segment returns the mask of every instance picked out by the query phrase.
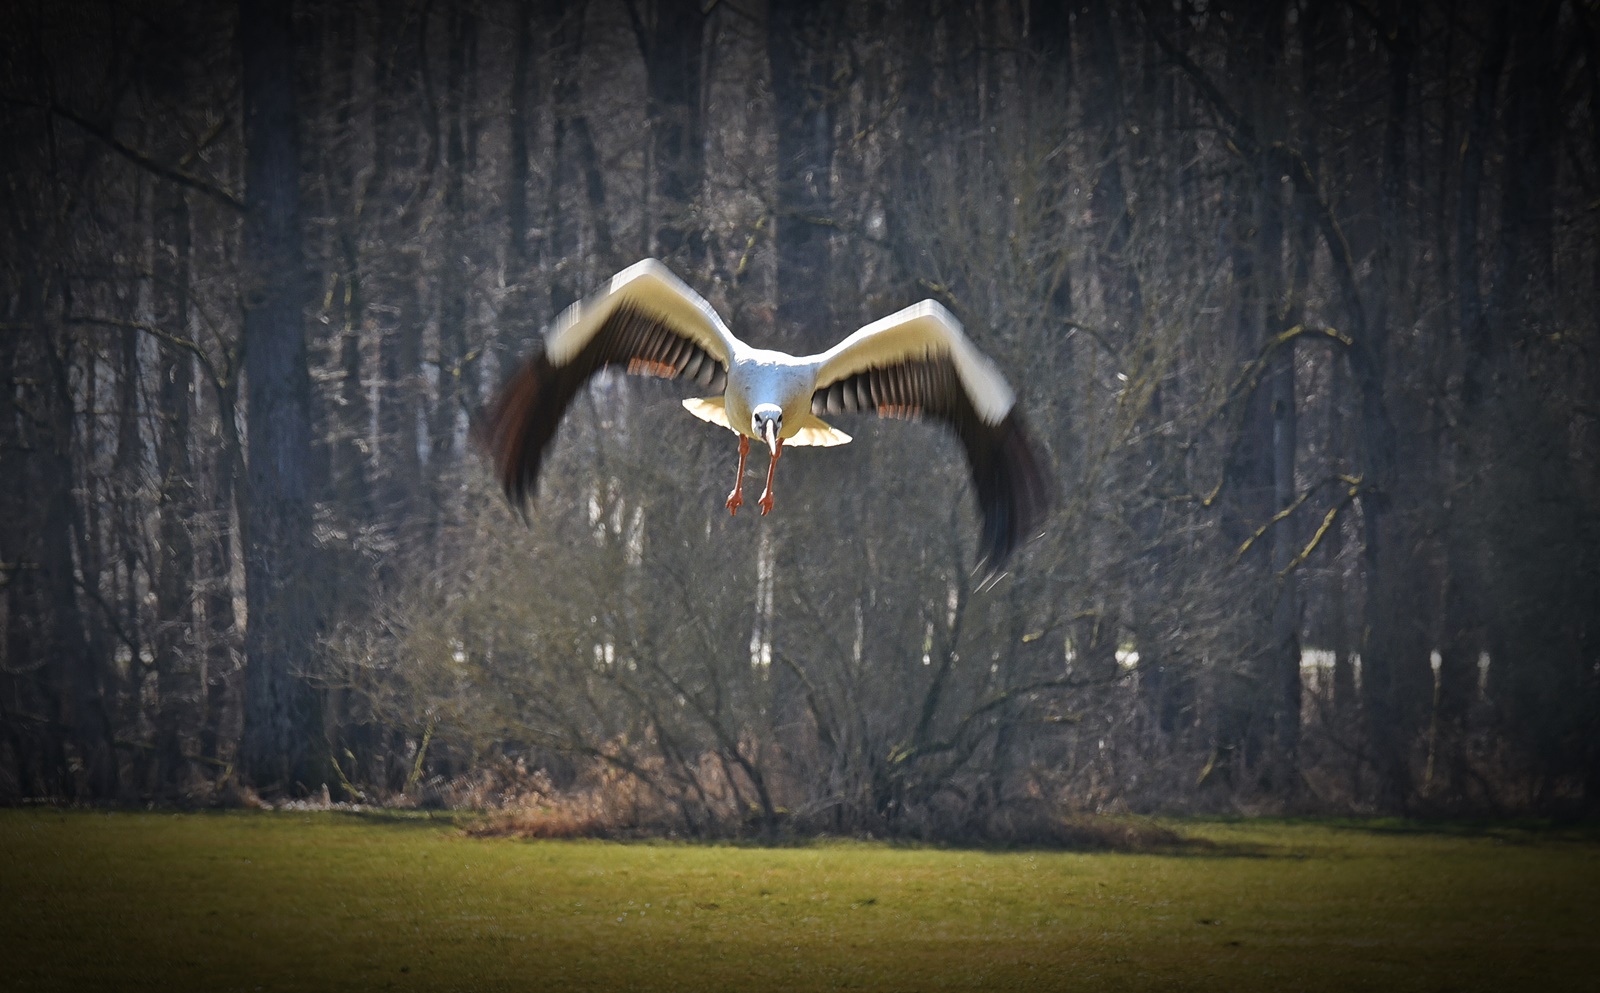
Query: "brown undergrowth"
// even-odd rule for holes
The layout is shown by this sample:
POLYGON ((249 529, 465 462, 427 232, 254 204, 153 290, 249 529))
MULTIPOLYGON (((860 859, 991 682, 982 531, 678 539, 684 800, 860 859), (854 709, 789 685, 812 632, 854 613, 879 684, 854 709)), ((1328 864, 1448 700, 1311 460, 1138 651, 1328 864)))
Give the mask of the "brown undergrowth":
MULTIPOLYGON (((705 840, 744 840, 782 845, 836 836, 823 819, 785 811, 770 824, 749 804, 741 811, 732 797, 713 790, 706 795, 707 805, 693 805, 673 799, 628 774, 609 770, 566 789, 554 789, 547 778, 535 777, 527 782, 536 788, 485 813, 464 829, 469 836, 538 839, 604 838, 609 839, 677 838, 705 840)), ((1174 853, 1212 850, 1214 844, 1139 816, 1073 813, 1036 799, 1024 799, 979 812, 953 803, 926 806, 853 834, 866 838, 919 842, 943 846, 1174 853)))

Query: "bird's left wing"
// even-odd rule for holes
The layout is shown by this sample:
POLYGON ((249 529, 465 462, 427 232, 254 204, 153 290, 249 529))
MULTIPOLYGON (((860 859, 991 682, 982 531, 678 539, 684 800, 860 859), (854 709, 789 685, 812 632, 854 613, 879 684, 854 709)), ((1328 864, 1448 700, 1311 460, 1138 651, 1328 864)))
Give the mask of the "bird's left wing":
POLYGON ((813 358, 820 367, 811 407, 816 415, 860 412, 901 419, 939 418, 953 429, 965 449, 983 521, 977 571, 985 583, 998 575, 1011 554, 1040 525, 1051 502, 1051 487, 1044 460, 1028 435, 1011 389, 995 365, 966 338, 958 321, 940 304, 927 300, 861 328, 831 349, 813 358))
POLYGON ((661 378, 693 380, 709 392, 720 393, 725 387, 730 355, 738 343, 709 304, 658 261, 647 259, 614 276, 603 289, 565 310, 548 329, 541 347, 516 371, 479 418, 474 431, 494 463, 495 472, 509 500, 520 508, 535 490, 543 456, 568 406, 590 377, 601 368, 617 365, 630 373, 661 378))

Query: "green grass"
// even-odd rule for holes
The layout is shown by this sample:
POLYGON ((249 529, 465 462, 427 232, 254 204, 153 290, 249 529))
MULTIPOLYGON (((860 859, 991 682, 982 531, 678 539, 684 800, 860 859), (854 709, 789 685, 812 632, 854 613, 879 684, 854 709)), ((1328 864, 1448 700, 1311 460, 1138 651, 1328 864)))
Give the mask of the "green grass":
POLYGON ((1410 990, 1591 990, 1600 988, 1600 839, 1591 833, 1498 829, 1421 830, 1400 823, 1163 822, 1215 845, 1178 854, 971 851, 841 841, 786 848, 468 838, 448 820, 325 813, 162 814, 0 810, 0 988, 36 990, 656 990, 979 989, 1410 990))

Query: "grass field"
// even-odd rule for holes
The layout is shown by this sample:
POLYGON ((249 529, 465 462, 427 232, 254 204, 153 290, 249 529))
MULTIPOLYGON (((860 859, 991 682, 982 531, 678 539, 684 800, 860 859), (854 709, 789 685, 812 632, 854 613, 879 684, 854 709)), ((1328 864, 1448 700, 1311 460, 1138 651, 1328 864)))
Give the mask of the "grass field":
POLYGON ((1208 844, 1165 854, 976 851, 841 841, 783 848, 469 838, 449 820, 332 813, 165 814, 0 810, 0 989, 45 990, 1045 990, 1600 990, 1600 836, 1503 828, 1426 830, 1402 824, 1163 822, 1208 844))

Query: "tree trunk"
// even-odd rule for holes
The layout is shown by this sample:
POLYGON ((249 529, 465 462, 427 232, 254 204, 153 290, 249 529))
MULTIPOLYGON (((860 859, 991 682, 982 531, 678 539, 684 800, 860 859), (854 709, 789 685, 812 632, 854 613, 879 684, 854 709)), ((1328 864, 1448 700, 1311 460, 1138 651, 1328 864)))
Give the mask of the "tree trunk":
POLYGON ((355 128, 354 112, 361 97, 358 68, 362 53, 356 4, 348 1, 333 16, 332 36, 340 88, 337 122, 338 161, 326 182, 335 184, 342 209, 337 211, 338 305, 338 401, 335 414, 336 422, 331 450, 333 497, 358 524, 370 521, 373 514, 369 476, 371 412, 362 359, 362 336, 366 320, 366 287, 360 235, 367 215, 359 178, 361 147, 355 128))
POLYGON ((210 465, 213 483, 208 512, 211 524, 205 545, 205 669, 200 726, 200 755, 221 762, 225 749, 236 744, 224 729, 237 705, 235 675, 240 669, 242 660, 235 603, 234 570, 234 539, 241 534, 237 490, 242 468, 240 441, 235 420, 236 389, 216 390, 221 439, 210 465))
MULTIPOLYGON (((372 165, 363 199, 373 216, 374 240, 386 250, 384 264, 372 267, 367 312, 378 340, 377 449, 372 468, 377 517, 400 544, 416 540, 422 475, 418 419, 423 393, 420 375, 422 329, 425 322, 420 287, 420 254, 413 204, 432 184, 433 157, 422 154, 425 140, 415 108, 418 95, 419 36, 409 17, 379 18, 374 24, 373 119, 372 165)), ((392 578, 394 562, 380 568, 385 578, 392 578)))
POLYGON ((310 753, 316 726, 316 701, 306 678, 312 667, 318 593, 311 546, 310 457, 310 385, 302 310, 305 300, 301 250, 298 144, 290 6, 265 0, 240 0, 239 15, 246 156, 243 279, 245 370, 248 386, 247 511, 245 525, 247 606, 245 718, 239 765, 246 778, 263 791, 307 791, 321 781, 319 761, 310 753))
POLYGON ((119 770, 112 748, 112 728, 103 691, 103 667, 91 651, 74 583, 73 522, 76 506, 72 468, 72 405, 68 370, 72 339, 53 333, 45 326, 38 271, 25 269, 11 306, 18 320, 0 363, 6 396, 0 407, 5 423, 0 435, 1 498, 7 519, 0 526, 0 568, 5 572, 7 681, 18 694, 5 700, 5 709, 20 708, 13 734, 22 759, 19 781, 37 795, 79 799, 109 799, 115 797, 119 770))
MULTIPOLYGON (((1450 464, 1455 475, 1452 492, 1464 494, 1473 483, 1469 468, 1486 454, 1475 437, 1492 358, 1480 289, 1481 269, 1479 222, 1485 148, 1494 120, 1497 93, 1510 42, 1510 3, 1500 3, 1491 17, 1488 47, 1475 74, 1472 106, 1460 154, 1455 250, 1458 327, 1464 354, 1461 425, 1450 436, 1450 464)), ((1446 513, 1446 547, 1443 636, 1441 641, 1436 714, 1443 737, 1444 766, 1449 786, 1459 788, 1465 727, 1470 707, 1479 694, 1482 607, 1472 572, 1481 529, 1470 515, 1470 499, 1453 499, 1446 513)))
POLYGON ((659 257, 691 266, 698 265, 704 248, 703 225, 693 213, 703 184, 704 162, 701 104, 705 18, 700 0, 654 0, 652 24, 646 25, 639 12, 639 0, 629 0, 629 8, 645 65, 649 140, 651 239, 650 251, 659 257))
POLYGON ((1394 493, 1397 480, 1396 435, 1384 402, 1386 355, 1392 299, 1401 292, 1395 251, 1403 230, 1406 120, 1415 42, 1415 8, 1402 4, 1402 21, 1390 43, 1389 94, 1380 178, 1381 235, 1375 264, 1375 304, 1368 334, 1360 344, 1364 360, 1356 373, 1362 388, 1363 439, 1366 458, 1362 504, 1365 526, 1363 557, 1367 580, 1361 686, 1366 740, 1374 762, 1380 808, 1392 811, 1406 810, 1412 788, 1410 753, 1419 719, 1413 671, 1427 665, 1427 646, 1408 634, 1417 600, 1407 578, 1413 564, 1401 521, 1394 516, 1394 493))
MULTIPOLYGON (((445 468, 458 457, 457 437, 466 406, 476 402, 476 360, 467 356, 467 319, 469 280, 466 255, 470 249, 465 199, 467 169, 464 113, 469 71, 467 55, 476 20, 459 6, 451 6, 448 13, 449 39, 445 114, 447 131, 444 141, 446 166, 442 202, 443 222, 447 227, 445 258, 441 267, 436 393, 436 403, 431 420, 429 476, 438 484, 451 478, 445 468)), ((434 515, 444 514, 445 494, 438 493, 435 500, 434 515)))
POLYGON ((1544 775, 1532 801, 1539 806, 1550 800, 1549 786, 1559 777, 1579 775, 1582 761, 1569 744, 1592 734, 1594 716, 1587 708, 1593 696, 1592 620, 1600 610, 1600 591, 1592 539, 1594 514, 1574 480, 1570 414, 1550 405, 1539 354, 1566 323, 1557 303, 1561 289, 1555 264, 1556 203, 1554 193, 1568 110, 1562 106, 1567 77, 1559 54, 1566 48, 1563 3, 1547 1, 1515 20, 1506 92, 1508 153, 1501 190, 1501 227, 1484 316, 1488 374, 1481 378, 1494 389, 1483 398, 1476 426, 1494 473, 1476 493, 1493 569, 1485 579, 1489 590, 1490 693, 1511 738, 1544 775))
MULTIPOLYGON (((1298 534, 1291 517, 1281 520, 1271 537, 1271 580, 1274 592, 1268 654, 1269 709, 1276 753, 1275 762, 1286 770, 1287 779, 1280 787, 1292 793, 1298 791, 1298 753, 1302 702, 1299 573, 1291 566, 1298 549, 1298 534)), ((1292 341, 1276 351, 1268 377, 1271 422, 1274 507, 1277 513, 1289 513, 1299 490, 1295 479, 1298 426, 1294 347, 1292 341)), ((1288 320, 1298 320, 1287 310, 1277 322, 1279 334, 1288 329, 1288 320)), ((1302 257, 1301 264, 1308 267, 1310 262, 1302 257)), ((1297 280, 1302 291, 1305 283, 1297 280)))
MULTIPOLYGON (((79 604, 73 548, 73 529, 77 508, 72 457, 74 424, 70 370, 74 343, 69 336, 43 336, 41 343, 41 432, 36 444, 37 473, 33 495, 43 509, 36 554, 41 580, 43 651, 56 682, 52 695, 60 708, 58 719, 82 767, 76 783, 80 796, 92 799, 115 799, 120 777, 109 704, 114 675, 105 668, 105 653, 95 652, 95 639, 79 604)), ((83 569, 85 577, 96 575, 83 569)), ((39 313, 30 307, 24 313, 39 313)))
POLYGON ((823 346, 831 336, 829 297, 829 249, 833 202, 831 177, 833 153, 833 121, 829 93, 835 11, 829 4, 792 0, 776 0, 769 6, 767 42, 776 124, 776 167, 777 341, 773 346, 803 353, 823 346))
MULTIPOLYGON (((157 617, 154 646, 159 701, 156 718, 157 781, 163 788, 182 789, 189 772, 183 741, 199 725, 199 668, 193 636, 194 614, 195 560, 191 529, 196 510, 191 452, 191 421, 194 356, 185 349, 164 343, 159 358, 157 469, 159 474, 159 554, 155 580, 157 617)), ((178 337, 189 338, 190 224, 185 194, 170 184, 157 185, 154 219, 153 309, 156 323, 178 337)))
POLYGON ((1087 6, 1090 35, 1090 48, 1095 65, 1086 103, 1098 116, 1100 135, 1098 172, 1091 201, 1100 253, 1100 279, 1112 327, 1121 326, 1126 334, 1136 334, 1143 319, 1143 292, 1138 272, 1128 254, 1133 218, 1125 188, 1122 161, 1122 133, 1126 126, 1123 92, 1116 37, 1109 4, 1091 3, 1087 6))
MULTIPOLYGON (((1072 16, 1068 5, 1057 0, 1029 0, 1030 40, 1038 62, 1039 100, 1024 104, 1027 113, 1040 115, 1039 126, 1052 127, 1065 112, 1075 83, 1072 44, 1072 16)), ((1074 313, 1072 268, 1069 254, 1062 250, 1055 259, 1048 260, 1048 307, 1053 320, 1070 321, 1074 313)), ((1072 180, 1069 169, 1070 158, 1065 145, 1056 157, 1051 173, 1056 185, 1042 221, 1043 230, 1067 230, 1071 209, 1069 193, 1072 180)))
POLYGON ((493 341, 497 372, 502 379, 508 377, 519 355, 530 346, 540 322, 533 289, 537 261, 529 246, 530 216, 528 205, 531 150, 537 139, 537 75, 533 70, 537 53, 534 41, 534 7, 538 0, 517 0, 515 18, 515 37, 508 120, 510 157, 507 166, 506 208, 507 234, 506 271, 507 293, 493 341))
POLYGON ((577 300, 586 287, 585 253, 581 252, 581 216, 569 191, 578 190, 580 176, 593 240, 587 255, 605 271, 615 262, 604 184, 599 158, 583 108, 579 74, 584 50, 585 3, 569 7, 557 0, 549 0, 546 16, 552 25, 554 118, 552 136, 550 192, 546 203, 546 262, 550 276, 549 299, 552 316, 577 300))

